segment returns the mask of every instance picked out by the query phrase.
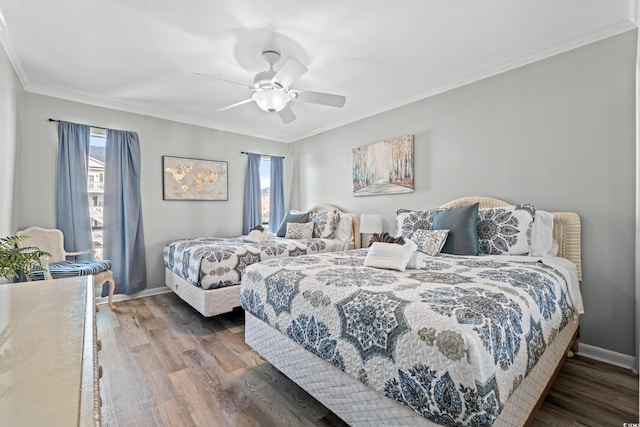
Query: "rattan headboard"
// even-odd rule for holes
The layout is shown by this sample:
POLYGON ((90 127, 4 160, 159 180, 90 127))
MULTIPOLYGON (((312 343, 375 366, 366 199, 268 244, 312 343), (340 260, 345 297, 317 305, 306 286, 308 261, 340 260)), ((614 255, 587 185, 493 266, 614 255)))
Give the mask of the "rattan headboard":
MULTIPOLYGON (((581 256, 581 228, 580 219, 577 213, 569 212, 551 212, 554 217, 553 237, 557 242, 559 247, 557 256, 573 261, 577 268, 578 280, 582 281, 581 256)), ((465 197, 448 202, 440 206, 445 208, 457 206, 464 206, 479 203, 479 208, 487 208, 508 206, 513 204, 498 199, 487 197, 465 197)))
POLYGON ((360 213, 350 213, 342 211, 341 209, 333 205, 329 204, 319 204, 310 209, 311 212, 325 211, 330 210, 336 210, 340 213, 348 214, 351 215, 353 219, 352 224, 354 239, 354 249, 361 249, 360 220, 360 213))

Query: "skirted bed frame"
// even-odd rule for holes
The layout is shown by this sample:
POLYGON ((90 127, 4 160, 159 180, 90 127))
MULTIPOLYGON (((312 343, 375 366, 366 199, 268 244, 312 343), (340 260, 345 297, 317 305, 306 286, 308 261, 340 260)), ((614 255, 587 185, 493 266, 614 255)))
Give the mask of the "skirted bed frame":
MULTIPOLYGON (((356 426, 405 425, 435 426, 439 425, 423 417, 411 409, 392 400, 339 369, 327 361, 308 351, 262 320, 246 311, 246 342, 275 367, 300 386, 349 424, 356 426)), ((520 426, 530 422, 552 384, 569 350, 577 338, 579 323, 575 313, 567 325, 561 330, 530 372, 509 398, 493 425, 498 426, 520 426)), ((582 280, 580 236, 580 220, 577 214, 569 212, 554 212, 553 235, 559 246, 558 255, 571 261, 577 266, 578 279, 582 280)), ((503 207, 511 204, 501 200, 483 197, 469 197, 452 201, 441 206, 445 208, 479 203, 481 208, 503 207)))
MULTIPOLYGON (((190 283, 170 269, 165 267, 165 284, 182 299, 193 307, 205 317, 214 316, 232 311, 235 308, 240 306, 240 283, 228 286, 205 290, 190 283)), ((354 241, 353 244, 356 249, 361 247, 360 224, 360 214, 356 213, 346 213, 334 205, 328 204, 320 204, 313 207, 309 212, 330 211, 335 210, 342 214, 346 214, 352 216, 352 225, 354 241)))

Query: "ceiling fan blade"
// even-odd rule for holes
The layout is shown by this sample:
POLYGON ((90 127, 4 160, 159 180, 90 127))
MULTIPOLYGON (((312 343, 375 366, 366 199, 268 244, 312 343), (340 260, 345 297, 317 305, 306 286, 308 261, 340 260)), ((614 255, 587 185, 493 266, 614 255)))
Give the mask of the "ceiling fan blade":
POLYGON ((292 110, 291 111, 290 105, 286 105, 283 109, 278 112, 278 114, 282 120, 284 124, 287 124, 297 119, 296 118, 296 117, 292 110))
POLYGON ((288 89, 292 83, 293 83, 304 74, 308 71, 307 67, 295 59, 290 57, 289 57, 272 79, 272 83, 274 86, 278 86, 282 88, 288 89))
POLYGON ((336 107, 340 108, 343 107, 346 101, 346 97, 341 95, 337 95, 325 93, 309 91, 293 90, 295 91, 289 91, 289 93, 295 96, 291 96, 295 101, 319 104, 336 107))
POLYGON ((245 88, 252 89, 253 89, 253 87, 248 85, 229 80, 214 76, 200 73, 192 73, 195 75, 206 78, 216 80, 241 86, 245 88))
POLYGON ((227 110, 253 101, 253 100, 254 99, 250 98, 245 100, 226 106, 219 109, 215 110, 215 112, 219 112, 227 110))

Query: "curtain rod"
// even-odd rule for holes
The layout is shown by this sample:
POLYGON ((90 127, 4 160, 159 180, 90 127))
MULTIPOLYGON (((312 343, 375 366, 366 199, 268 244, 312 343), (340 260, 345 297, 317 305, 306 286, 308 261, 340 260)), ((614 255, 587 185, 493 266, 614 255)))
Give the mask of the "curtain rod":
MULTIPOLYGON (((241 151, 241 154, 253 154, 253 153, 245 152, 246 151, 241 151)), ((281 157, 283 159, 286 157, 284 156, 269 156, 272 157, 281 157)), ((269 155, 261 154, 259 155, 263 156, 267 156, 269 155)), ((257 153, 255 153, 255 154, 259 154, 257 153)))
MULTIPOLYGON (((108 130, 108 129, 103 127, 91 125, 87 125, 90 127, 99 129, 108 130)), ((51 122, 55 122, 59 123, 60 121, 61 120, 49 118, 48 121, 51 122)))

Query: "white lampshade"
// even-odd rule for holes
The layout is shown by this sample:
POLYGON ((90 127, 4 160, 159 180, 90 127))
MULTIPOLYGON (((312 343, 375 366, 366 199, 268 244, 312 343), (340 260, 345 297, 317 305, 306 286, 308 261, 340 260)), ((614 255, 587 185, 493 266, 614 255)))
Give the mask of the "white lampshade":
POLYGON ((272 89, 274 90, 264 90, 258 91, 253 94, 253 100, 257 103, 259 107, 265 111, 271 112, 275 112, 280 111, 286 106, 290 99, 290 98, 284 91, 278 90, 272 89))
POLYGON ((382 233, 382 216, 374 214, 361 214, 360 219, 360 232, 369 234, 376 233, 382 233))

